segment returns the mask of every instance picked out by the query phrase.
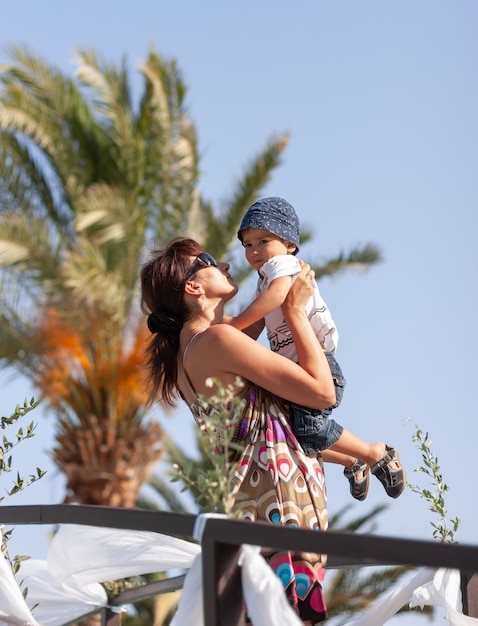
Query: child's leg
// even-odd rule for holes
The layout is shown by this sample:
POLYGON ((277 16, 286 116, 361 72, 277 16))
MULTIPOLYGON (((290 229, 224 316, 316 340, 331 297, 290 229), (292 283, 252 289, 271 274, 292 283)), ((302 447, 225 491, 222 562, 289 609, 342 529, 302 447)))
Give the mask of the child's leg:
MULTIPOLYGON (((388 495, 393 498, 398 497, 406 487, 406 476, 395 449, 381 442, 369 443, 362 440, 344 428, 339 440, 328 450, 343 455, 350 455, 357 460, 350 469, 344 469, 344 473, 349 480, 351 487, 352 495, 358 499, 366 498, 358 488, 360 480, 357 470, 365 469, 368 475, 368 469, 365 464, 369 466, 372 473, 379 479, 388 495), (354 492, 357 486, 357 494, 354 492)), ((361 474, 365 476, 365 471, 361 474)))
POLYGON ((356 460, 356 457, 336 451, 333 447, 320 452, 323 461, 329 463, 338 464, 348 468, 350 468, 356 460))
POLYGON ((349 457, 353 457, 353 460, 360 459, 371 466, 383 458, 386 450, 385 444, 381 442, 369 443, 361 439, 346 429, 344 429, 338 440, 329 450, 349 457))

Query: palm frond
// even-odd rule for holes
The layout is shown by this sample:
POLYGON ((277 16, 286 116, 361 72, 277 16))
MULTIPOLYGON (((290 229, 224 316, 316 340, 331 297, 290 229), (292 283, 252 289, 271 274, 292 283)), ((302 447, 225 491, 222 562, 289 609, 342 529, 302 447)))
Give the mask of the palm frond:
POLYGON ((22 141, 16 132, 10 133, 0 130, 0 178, 1 182, 0 201, 0 214, 7 212, 23 212, 27 206, 29 212, 36 215, 40 215, 49 220, 55 228, 63 230, 65 225, 65 219, 59 199, 54 192, 54 176, 47 175, 38 150, 31 145, 22 141))
POLYGON ((243 215, 248 208, 257 198, 261 189, 269 182, 273 171, 282 163, 282 155, 288 144, 289 140, 288 133, 280 136, 273 136, 267 142, 265 148, 258 153, 249 163, 236 183, 229 200, 225 202, 220 216, 209 215, 209 222, 207 226, 208 236, 206 240, 207 246, 211 249, 215 246, 215 251, 219 256, 223 256, 231 245, 237 242, 237 229, 243 215))
POLYGON ((53 286, 59 271, 59 256, 50 239, 50 233, 47 225, 44 220, 31 216, 27 216, 16 213, 4 215, 4 219, 0 221, 0 272, 3 278, 3 288, 0 292, 0 301, 4 311, 11 310, 27 302, 28 317, 32 319, 39 314, 39 310, 31 306, 34 301, 41 302, 53 286))
POLYGON ((341 252, 335 257, 326 261, 323 265, 314 265, 314 270, 316 275, 316 279, 319 280, 326 276, 331 276, 344 271, 353 269, 364 272, 368 270, 373 265, 383 261, 383 257, 379 248, 373 244, 370 243, 363 246, 352 249, 349 253, 341 252))
POLYGON ((191 507, 188 507, 178 493, 176 488, 171 486, 171 480, 163 479, 155 473, 148 482, 148 487, 153 490, 157 497, 153 498, 149 498, 143 490, 136 503, 136 507, 147 510, 165 510, 180 513, 191 513, 191 507), (164 509, 158 506, 158 498, 164 502, 164 509))

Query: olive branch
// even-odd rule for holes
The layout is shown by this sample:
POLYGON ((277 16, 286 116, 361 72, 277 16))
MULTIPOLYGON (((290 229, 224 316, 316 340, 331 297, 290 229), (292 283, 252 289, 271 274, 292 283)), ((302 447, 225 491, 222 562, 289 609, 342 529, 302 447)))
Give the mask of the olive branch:
POLYGON ((415 432, 412 439, 421 453, 423 464, 414 471, 423 473, 431 479, 431 483, 434 489, 428 488, 423 488, 409 483, 409 488, 427 501, 429 510, 438 515, 438 522, 431 522, 433 529, 433 538, 443 542, 454 542, 455 534, 462 520, 457 517, 447 522, 447 510, 445 500, 445 495, 450 489, 448 485, 444 482, 438 458, 431 450, 432 442, 429 438, 429 433, 423 431, 415 424, 415 432))
POLYGON ((173 482, 180 480, 185 484, 183 492, 189 487, 196 495, 197 502, 203 510, 212 511, 232 516, 236 516, 235 506, 237 498, 234 494, 235 490, 235 472, 238 464, 237 459, 244 446, 234 441, 238 424, 241 419, 243 401, 238 392, 244 385, 238 377, 235 384, 224 386, 219 380, 210 378, 206 382, 207 386, 215 389, 213 399, 200 396, 199 400, 204 408, 203 419, 199 426, 200 447, 207 463, 200 465, 190 462, 181 468, 176 462, 173 466, 174 473, 173 482))
MULTIPOLYGON (((25 428, 19 427, 13 438, 4 434, 0 443, 0 478, 3 474, 12 472, 12 452, 21 442, 34 436, 35 425, 33 421, 25 428)), ((17 405, 14 411, 9 417, 3 416, 0 419, 0 429, 5 432, 12 427, 22 418, 37 407, 40 402, 31 397, 30 403, 25 399, 23 406, 17 405)), ((5 558, 10 565, 14 574, 18 573, 22 562, 29 559, 29 557, 18 555, 11 557, 8 550, 8 542, 12 535, 13 529, 6 530, 0 526, 0 535, 1 539, 0 552, 0 558, 5 558)), ((0 498, 0 503, 7 497, 11 496, 21 491, 43 477, 46 472, 37 467, 35 474, 31 474, 26 477, 22 477, 18 472, 11 488, 6 490, 6 495, 0 498)), ((22 593, 25 599, 28 593, 28 588, 23 588, 22 593)))

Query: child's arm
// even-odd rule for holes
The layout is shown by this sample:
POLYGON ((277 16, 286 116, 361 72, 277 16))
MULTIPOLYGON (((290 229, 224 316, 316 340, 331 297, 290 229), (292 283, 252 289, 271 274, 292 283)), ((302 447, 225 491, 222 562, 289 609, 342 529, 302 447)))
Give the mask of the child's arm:
POLYGON ((273 280, 265 292, 259 294, 253 302, 237 316, 231 319, 230 324, 241 330, 249 327, 256 322, 262 320, 265 316, 278 307, 282 305, 289 291, 292 281, 291 276, 282 276, 273 280))
MULTIPOLYGON (((264 328, 265 324, 264 319, 260 319, 248 327, 243 329, 243 332, 253 339, 258 339, 264 328)), ((232 324, 233 317, 226 315, 223 318, 222 323, 228 324, 232 324)))
POLYGON ((260 335, 265 327, 265 323, 263 318, 259 320, 251 325, 244 329, 243 330, 244 333, 250 337, 256 340, 260 335))

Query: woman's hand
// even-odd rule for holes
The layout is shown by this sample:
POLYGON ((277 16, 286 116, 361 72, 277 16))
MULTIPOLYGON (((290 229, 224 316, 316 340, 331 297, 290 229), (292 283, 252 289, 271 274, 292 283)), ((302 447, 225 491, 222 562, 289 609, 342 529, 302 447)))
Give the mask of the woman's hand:
POLYGON ((311 270, 310 265, 300 260, 301 271, 291 286, 287 296, 282 306, 283 312, 285 316, 288 312, 294 312, 299 311, 303 313, 305 311, 306 305, 310 297, 313 293, 315 285, 315 274, 313 270, 311 270))
MULTIPOLYGON (((321 402, 330 402, 325 406, 330 406, 336 402, 335 395, 335 389, 330 370, 322 349, 306 314, 306 305, 315 288, 315 274, 308 264, 301 262, 301 271, 291 287, 282 308, 285 320, 292 334, 297 353, 298 363, 302 369, 314 378, 317 383, 321 402)), ((323 405, 315 404, 316 408, 323 405)))

